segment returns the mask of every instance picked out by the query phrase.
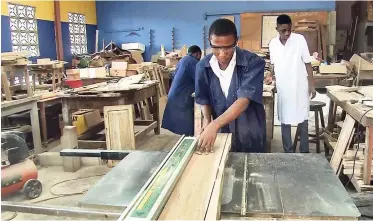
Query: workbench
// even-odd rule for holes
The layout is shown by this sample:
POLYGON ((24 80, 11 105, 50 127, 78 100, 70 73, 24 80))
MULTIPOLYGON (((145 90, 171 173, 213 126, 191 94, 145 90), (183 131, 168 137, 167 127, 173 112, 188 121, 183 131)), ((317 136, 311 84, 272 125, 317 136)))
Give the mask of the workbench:
MULTIPOLYGON (((367 106, 363 104, 359 101, 365 97, 361 91, 357 89, 349 91, 349 88, 345 88, 339 89, 337 85, 336 87, 329 87, 327 91, 327 95, 330 99, 329 112, 328 120, 327 131, 333 131, 335 124, 336 110, 338 105, 340 107, 357 122, 361 123, 362 126, 365 127, 366 133, 366 138, 365 143, 367 148, 365 148, 364 155, 363 183, 365 185, 370 185, 371 178, 373 149, 373 112, 372 107, 367 106)), ((359 192, 360 188, 360 182, 353 176, 351 180, 355 187, 359 192)), ((372 92, 373 86, 363 86, 362 88, 370 88, 369 91, 372 92)), ((329 148, 327 145, 325 149, 326 155, 329 151, 329 148)), ((372 99, 373 93, 368 95, 372 99)))
POLYGON ((321 74, 317 73, 319 74, 314 74, 315 88, 318 89, 322 89, 326 87, 326 86, 337 85, 349 86, 352 84, 352 80, 347 80, 347 76, 343 74, 321 74))
MULTIPOLYGON (((62 114, 65 127, 66 126, 72 126, 72 111, 80 109, 98 109, 102 114, 104 106, 109 106, 133 104, 133 105, 146 100, 148 101, 150 111, 153 116, 153 120, 134 121, 135 125, 147 126, 147 128, 141 131, 136 135, 136 139, 140 139, 142 135, 144 135, 154 129, 155 135, 160 133, 159 104, 159 102, 157 82, 152 82, 143 85, 140 89, 132 89, 113 92, 101 93, 94 93, 90 94, 88 90, 85 94, 71 93, 66 92, 60 96, 62 103, 62 114)), ((90 143, 90 141, 85 141, 85 145, 95 145, 101 147, 101 148, 106 146, 105 141, 94 141, 90 143)), ((99 124, 96 130, 98 132, 104 129, 103 124, 101 128, 99 124)))
POLYGON ((1 117, 6 117, 13 114, 26 111, 30 111, 30 114, 32 130, 33 142, 35 154, 38 154, 43 152, 43 148, 42 148, 40 132, 39 123, 38 109, 37 104, 37 100, 40 98, 37 96, 32 96, 34 97, 30 97, 18 100, 8 101, 3 101, 1 104, 1 117))

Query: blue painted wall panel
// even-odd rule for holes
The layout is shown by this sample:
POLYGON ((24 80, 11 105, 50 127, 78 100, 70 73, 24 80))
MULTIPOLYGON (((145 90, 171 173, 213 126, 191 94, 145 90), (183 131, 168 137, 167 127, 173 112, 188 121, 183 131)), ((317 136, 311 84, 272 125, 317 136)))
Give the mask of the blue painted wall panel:
POLYGON ((1 52, 11 52, 12 50, 11 38, 10 31, 10 21, 8 16, 3 16, 2 14, 1 19, 1 52))
POLYGON ((199 2, 183 1, 172 1, 154 2, 140 1, 136 2, 130 1, 96 1, 97 19, 99 34, 99 48, 102 49, 102 39, 104 39, 106 44, 112 40, 119 45, 129 42, 140 42, 146 45, 145 60, 149 61, 152 55, 156 53, 160 50, 160 45, 164 44, 167 50, 172 50, 171 29, 175 26, 175 46, 178 50, 184 44, 190 45, 196 44, 203 48, 203 41, 202 30, 205 25, 207 34, 209 25, 216 19, 222 16, 209 16, 205 21, 204 13, 235 13, 235 22, 238 30, 240 33, 240 18, 239 13, 246 12, 264 12, 287 11, 326 11, 335 10, 335 1, 290 1, 292 2, 268 1, 220 1, 216 2, 210 1, 199 2), (141 36, 127 36, 128 32, 123 32, 123 30, 145 28, 137 33, 141 36), (149 49, 149 30, 153 29, 152 40, 152 47, 149 49))
POLYGON ((55 32, 54 27, 54 22, 52 21, 41 20, 37 20, 38 34, 39 45, 40 55, 41 58, 50 58, 54 60, 58 59, 57 58, 56 49, 55 32))

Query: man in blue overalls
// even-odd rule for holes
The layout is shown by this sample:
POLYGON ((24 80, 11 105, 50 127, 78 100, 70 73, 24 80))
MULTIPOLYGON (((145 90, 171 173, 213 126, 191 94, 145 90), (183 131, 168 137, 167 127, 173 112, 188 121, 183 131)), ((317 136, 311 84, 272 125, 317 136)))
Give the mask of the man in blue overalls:
POLYGON ((196 103, 201 106, 204 117, 204 129, 200 136, 197 150, 211 152, 218 132, 227 133, 232 133, 232 151, 241 152, 265 152, 265 113, 262 101, 264 73, 265 61, 255 54, 237 47, 237 30, 234 23, 227 19, 218 19, 211 24, 209 31, 209 38, 212 54, 208 55, 197 64, 196 71, 196 103))
POLYGON ((174 133, 182 135, 193 136, 194 134, 194 99, 192 95, 195 91, 195 75, 196 65, 201 57, 201 50, 198 46, 194 45, 188 49, 188 55, 184 57, 178 62, 175 74, 172 83, 168 96, 168 101, 164 113, 163 117, 162 128, 167 129, 174 133))

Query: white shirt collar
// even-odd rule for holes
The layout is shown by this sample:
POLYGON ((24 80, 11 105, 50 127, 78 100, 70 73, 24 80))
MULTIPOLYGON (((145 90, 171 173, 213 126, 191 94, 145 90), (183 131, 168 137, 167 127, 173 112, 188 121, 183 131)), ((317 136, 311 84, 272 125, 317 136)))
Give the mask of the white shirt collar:
POLYGON ((214 73, 219 79, 221 88, 222 88, 222 92, 224 93, 225 97, 227 97, 234 70, 236 65, 236 50, 235 50, 231 60, 228 65, 228 66, 225 70, 221 70, 217 59, 215 55, 212 56, 209 62, 212 69, 214 73))

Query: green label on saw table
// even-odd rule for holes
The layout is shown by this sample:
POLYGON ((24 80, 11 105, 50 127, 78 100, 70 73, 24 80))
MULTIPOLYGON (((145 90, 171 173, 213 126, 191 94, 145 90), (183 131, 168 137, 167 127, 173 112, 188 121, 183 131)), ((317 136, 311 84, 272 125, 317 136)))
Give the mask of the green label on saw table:
POLYGON ((160 171, 159 171, 154 180, 143 196, 140 202, 132 212, 129 217, 138 218, 144 218, 148 217, 150 211, 168 182, 174 173, 176 168, 178 167, 181 161, 184 157, 190 148, 195 139, 185 138, 178 147, 160 171))
POLYGON ((6 178, 1 180, 1 186, 2 188, 5 187, 12 185, 21 181, 22 181, 22 176, 20 175, 14 175, 14 176, 6 178))

